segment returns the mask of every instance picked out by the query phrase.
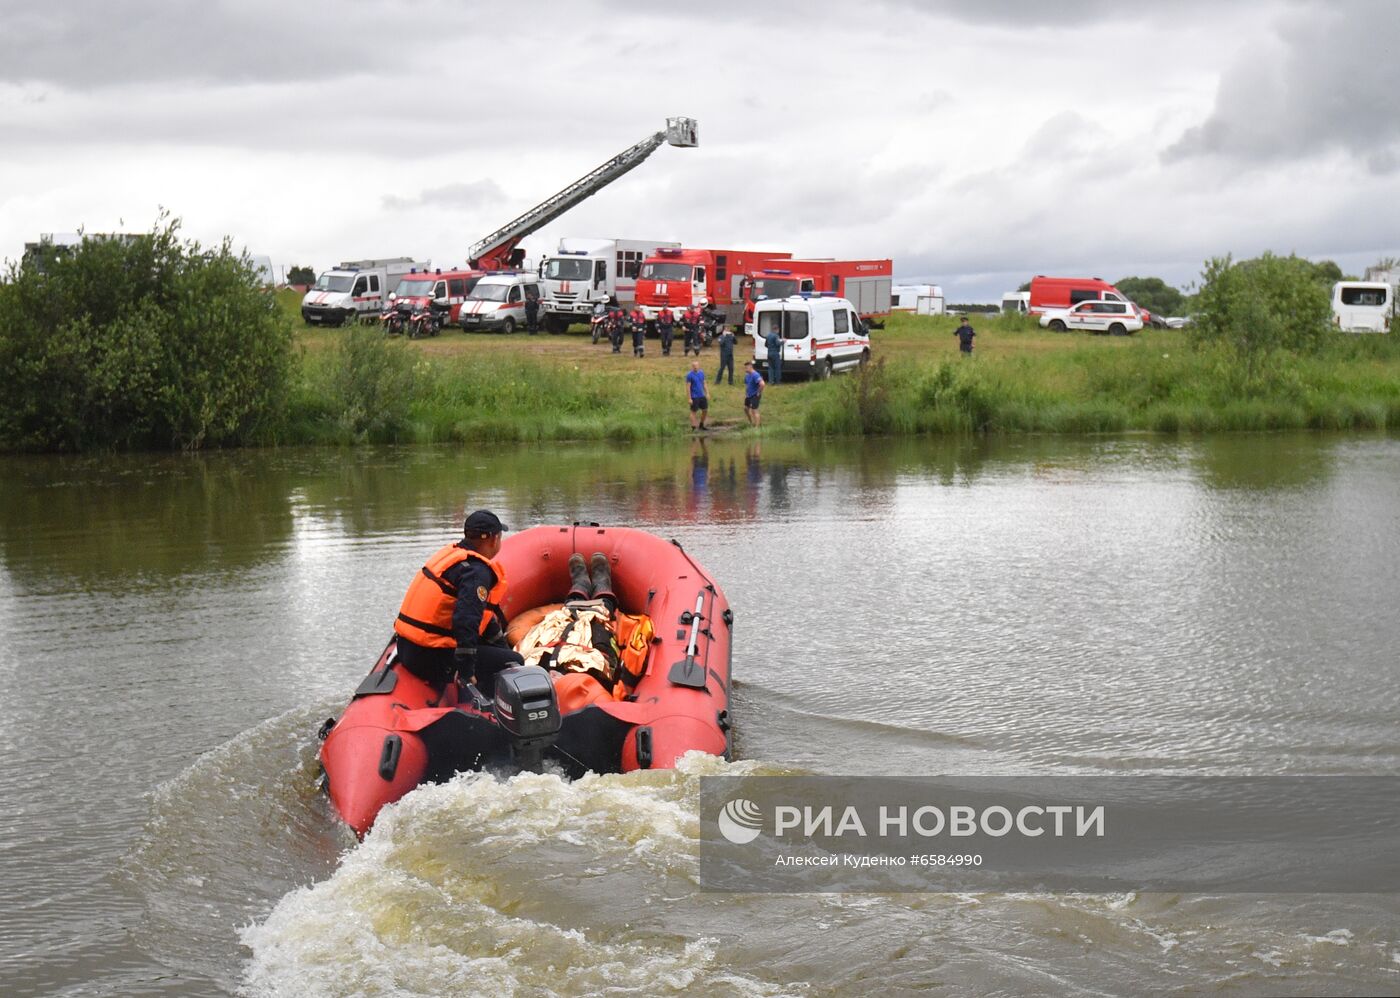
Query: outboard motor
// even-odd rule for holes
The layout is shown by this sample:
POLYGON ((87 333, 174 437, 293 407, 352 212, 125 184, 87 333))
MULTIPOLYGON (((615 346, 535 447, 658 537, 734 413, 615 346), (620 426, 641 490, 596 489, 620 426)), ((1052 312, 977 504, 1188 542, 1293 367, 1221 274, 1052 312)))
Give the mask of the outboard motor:
POLYGON ((521 768, 533 772, 539 772, 544 751, 554 743, 562 725, 557 696, 547 671, 543 667, 524 665, 507 667, 497 674, 493 709, 500 728, 506 733, 514 759, 521 768))

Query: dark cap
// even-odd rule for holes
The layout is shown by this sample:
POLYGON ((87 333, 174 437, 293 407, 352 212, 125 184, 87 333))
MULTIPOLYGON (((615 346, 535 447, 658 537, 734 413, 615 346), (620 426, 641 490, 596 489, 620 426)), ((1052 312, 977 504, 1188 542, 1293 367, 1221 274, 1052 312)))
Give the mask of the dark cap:
POLYGON ((502 533, 510 529, 493 513, 486 510, 478 510, 468 515, 464 523, 464 534, 492 535, 502 533))

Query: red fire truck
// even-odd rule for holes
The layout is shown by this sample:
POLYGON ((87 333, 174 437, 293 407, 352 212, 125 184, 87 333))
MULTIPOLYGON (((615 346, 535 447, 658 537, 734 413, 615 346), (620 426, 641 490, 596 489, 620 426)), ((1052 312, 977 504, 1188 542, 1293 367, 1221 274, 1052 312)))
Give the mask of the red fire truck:
POLYGON ((676 313, 705 298, 722 308, 740 300, 739 290, 746 274, 772 266, 782 266, 791 254, 759 251, 669 248, 662 248, 643 262, 636 281, 635 297, 648 321, 654 321, 661 308, 669 307, 676 313))
MULTIPOLYGON (((850 301, 860 316, 867 321, 883 321, 891 311, 892 260, 874 260, 842 261, 827 259, 788 259, 775 266, 747 273, 741 283, 740 298, 746 303, 755 302, 763 298, 780 299, 804 293, 829 292, 850 301)), ((746 304, 745 321, 747 326, 749 310, 746 304)))

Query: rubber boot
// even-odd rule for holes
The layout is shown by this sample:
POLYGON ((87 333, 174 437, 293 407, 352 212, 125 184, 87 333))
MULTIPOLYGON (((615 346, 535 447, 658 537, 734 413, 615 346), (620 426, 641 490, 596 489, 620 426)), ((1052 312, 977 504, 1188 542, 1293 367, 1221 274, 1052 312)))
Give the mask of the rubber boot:
POLYGON ((612 581, 610 567, 607 557, 599 551, 592 556, 591 563, 592 595, 593 599, 607 599, 614 610, 617 605, 617 599, 612 589, 612 581))
POLYGON ((568 563, 571 579, 571 589, 566 600, 586 600, 590 598, 591 585, 588 568, 582 555, 575 552, 570 558, 568 563))

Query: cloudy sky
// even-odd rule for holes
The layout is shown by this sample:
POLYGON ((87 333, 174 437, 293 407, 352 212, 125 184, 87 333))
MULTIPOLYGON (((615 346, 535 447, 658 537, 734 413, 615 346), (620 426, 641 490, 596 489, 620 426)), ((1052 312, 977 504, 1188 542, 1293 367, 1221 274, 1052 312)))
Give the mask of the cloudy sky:
POLYGON ((1180 285, 1195 279, 1206 256, 1272 250, 1335 259, 1351 273, 1400 250, 1400 11, 1396 3, 1259 0, 1141 4, 1080 0, 1052 4, 1004 0, 648 3, 329 2, 107 0, 43 4, 0 0, 0 258, 15 258, 39 232, 144 230, 166 206, 203 242, 227 236, 281 265, 400 254, 457 264, 472 242, 679 114, 700 120, 699 149, 662 148, 644 165, 526 241, 532 257, 569 235, 676 239, 687 245, 788 250, 803 256, 892 256, 897 277, 942 284, 951 301, 990 301, 1036 273, 1161 276, 1180 285))

